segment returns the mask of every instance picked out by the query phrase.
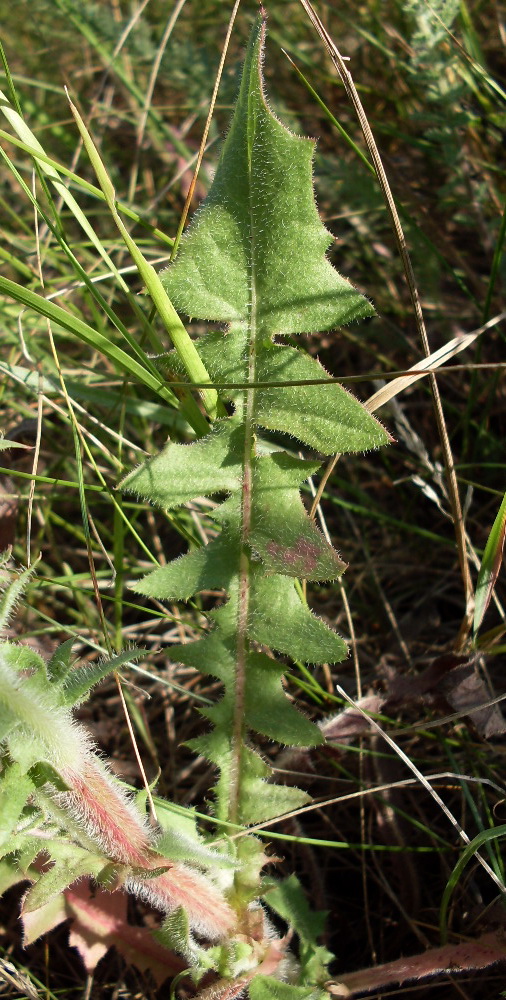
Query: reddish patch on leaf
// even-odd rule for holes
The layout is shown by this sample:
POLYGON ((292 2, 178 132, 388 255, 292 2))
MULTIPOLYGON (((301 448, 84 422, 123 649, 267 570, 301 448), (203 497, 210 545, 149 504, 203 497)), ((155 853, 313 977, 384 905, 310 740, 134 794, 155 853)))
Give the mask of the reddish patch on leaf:
POLYGON ((78 950, 88 973, 92 973, 110 948, 114 946, 127 962, 142 971, 149 970, 159 987, 169 976, 175 976, 186 967, 187 963, 157 943, 148 929, 130 925, 127 920, 127 899, 123 892, 108 892, 99 888, 92 894, 88 881, 84 880, 65 891, 65 916, 73 918, 68 942, 78 950))
MULTIPOLYGON (((294 546, 288 547, 281 545, 271 538, 266 547, 266 551, 276 564, 288 567, 298 576, 302 578, 312 575, 317 567, 318 561, 322 554, 322 547, 301 535, 294 546)), ((344 565, 328 546, 330 554, 335 555, 336 574, 344 565)))

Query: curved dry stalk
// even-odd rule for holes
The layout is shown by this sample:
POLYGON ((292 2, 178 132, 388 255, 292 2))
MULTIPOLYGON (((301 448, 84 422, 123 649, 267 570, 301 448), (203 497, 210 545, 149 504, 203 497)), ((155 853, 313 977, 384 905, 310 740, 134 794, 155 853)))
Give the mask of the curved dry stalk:
MULTIPOLYGON (((388 211, 409 290, 417 328, 425 356, 429 358, 431 353, 422 309, 411 262, 398 212, 372 131, 351 75, 340 52, 308 0, 299 0, 326 47, 344 86, 348 97, 355 111, 365 139, 388 211)), ((456 539, 460 569, 464 587, 465 611, 459 632, 454 644, 456 650, 463 649, 471 628, 474 611, 474 592, 468 563, 465 527, 452 452, 445 421, 439 390, 435 376, 431 373, 430 381, 436 419, 440 438, 448 484, 448 491, 456 539)))

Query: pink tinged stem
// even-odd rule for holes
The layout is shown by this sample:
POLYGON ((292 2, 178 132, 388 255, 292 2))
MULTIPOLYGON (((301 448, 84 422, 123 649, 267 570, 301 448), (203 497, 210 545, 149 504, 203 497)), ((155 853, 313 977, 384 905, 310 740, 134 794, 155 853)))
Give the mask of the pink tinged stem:
POLYGON ((143 869, 157 869, 167 864, 168 871, 152 878, 139 878, 133 875, 126 879, 126 888, 161 910, 170 911, 180 906, 186 910, 192 929, 211 939, 223 938, 231 929, 234 921, 233 912, 222 896, 218 888, 203 875, 180 863, 174 863, 158 854, 153 848, 149 831, 136 809, 107 773, 87 754, 79 774, 66 767, 61 773, 70 790, 60 794, 57 799, 74 817, 111 860, 143 869))
MULTIPOLYGON (((173 863, 169 871, 152 879, 128 878, 126 884, 127 888, 159 909, 170 911, 178 907, 183 907, 188 916, 192 929, 204 937, 214 940, 226 937, 231 931, 235 920, 233 912, 221 895, 218 889, 202 875, 179 863, 173 863)), ((157 855, 150 861, 151 867, 157 868, 164 864, 164 859, 157 855)))

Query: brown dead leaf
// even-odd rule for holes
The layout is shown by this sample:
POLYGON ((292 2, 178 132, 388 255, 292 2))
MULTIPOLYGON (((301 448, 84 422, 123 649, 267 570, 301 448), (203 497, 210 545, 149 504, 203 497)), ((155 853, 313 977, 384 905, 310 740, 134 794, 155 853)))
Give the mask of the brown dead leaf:
POLYGON ((356 702, 356 707, 348 707, 336 715, 325 720, 320 726, 322 733, 327 741, 343 744, 349 743, 358 736, 370 730, 369 719, 362 713, 379 714, 385 702, 385 698, 375 695, 371 695, 362 698, 356 702))
POLYGON ((492 699, 478 670, 478 660, 476 656, 470 658, 449 653, 441 656, 432 661, 427 668, 416 676, 402 675, 391 668, 385 670, 388 686, 384 702, 384 708, 387 713, 400 705, 407 706, 420 699, 425 699, 429 696, 442 696, 454 712, 464 716, 469 716, 479 735, 486 739, 506 733, 506 722, 499 706, 486 704, 492 699), (480 705, 485 706, 474 711, 472 709, 480 705))
POLYGON ((385 700, 388 706, 400 704, 408 706, 415 701, 434 691, 441 679, 447 675, 457 666, 468 662, 468 657, 458 656, 452 653, 448 653, 435 658, 427 667, 418 674, 410 675, 399 673, 397 669, 384 665, 383 670, 387 683, 385 700))
POLYGON ((490 700, 490 694, 478 670, 478 664, 473 661, 455 668, 446 676, 442 678, 438 686, 454 711, 469 716, 479 735, 487 739, 506 733, 506 722, 499 705, 486 705, 490 700), (478 705, 486 706, 472 711, 478 705))
POLYGON ((338 982, 326 984, 329 993, 335 997, 355 997, 368 991, 381 989, 390 984, 400 984, 410 980, 420 981, 444 973, 449 974, 486 968, 498 962, 506 960, 506 941, 502 930, 494 933, 488 933, 473 941, 431 949, 422 954, 404 958, 381 965, 342 976, 338 982))

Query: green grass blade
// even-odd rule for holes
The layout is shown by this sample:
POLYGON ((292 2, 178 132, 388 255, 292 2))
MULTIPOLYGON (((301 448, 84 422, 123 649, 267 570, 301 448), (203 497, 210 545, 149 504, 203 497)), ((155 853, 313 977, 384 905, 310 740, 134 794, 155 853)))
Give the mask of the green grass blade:
POLYGON ((449 904, 451 897, 459 879, 466 865, 480 848, 490 841, 506 836, 506 824, 492 829, 484 831, 475 837, 464 849, 460 858, 453 870, 448 881, 443 894, 440 910, 440 935, 442 944, 446 943, 447 935, 447 916, 449 904))
POLYGON ((24 306, 34 310, 74 336, 118 365, 120 370, 145 385, 163 398, 171 398, 172 394, 161 377, 153 374, 123 350, 80 318, 69 313, 61 307, 32 291, 7 278, 0 276, 0 291, 24 306))
MULTIPOLYGON (((110 210, 127 247, 134 261, 170 337, 192 381, 199 382, 211 382, 210 378, 195 346, 174 308, 154 268, 147 261, 127 231, 117 211, 115 190, 89 133, 76 107, 70 102, 71 109, 110 210)), ((204 389, 200 392, 208 414, 213 418, 219 413, 218 394, 214 389, 204 389)))
MULTIPOLYGON (((161 377, 150 371, 102 334, 95 330, 79 317, 74 316, 47 299, 7 278, 0 276, 0 291, 29 308, 34 310, 105 356, 118 365, 121 371, 139 381, 158 395, 169 402, 173 402, 173 393, 161 377)), ((185 398, 185 415, 197 433, 201 435, 208 432, 208 424, 192 397, 188 394, 185 398)))
POLYGON ((506 530, 506 492, 488 538, 478 576, 475 601, 475 608, 473 626, 473 633, 476 638, 491 599, 493 589, 501 566, 506 530))
MULTIPOLYGON (((35 146, 29 141, 25 142, 0 128, 0 138, 31 156, 38 162, 46 165, 67 178, 73 184, 88 194, 105 204, 106 198, 100 188, 92 184, 62 164, 46 154, 42 149, 35 146)), ((158 228, 154 227, 137 212, 124 202, 117 200, 117 207, 120 212, 143 227, 155 238, 172 248, 174 240, 158 228)))

